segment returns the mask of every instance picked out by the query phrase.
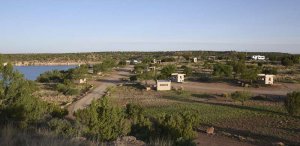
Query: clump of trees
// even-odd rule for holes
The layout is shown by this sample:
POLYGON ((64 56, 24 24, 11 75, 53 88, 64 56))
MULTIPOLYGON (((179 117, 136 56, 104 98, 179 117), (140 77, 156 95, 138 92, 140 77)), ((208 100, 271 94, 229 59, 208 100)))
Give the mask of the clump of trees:
MULTIPOLYGON (((93 69, 94 73, 103 72, 107 72, 112 70, 112 68, 117 66, 117 64, 115 60, 111 59, 105 59, 102 63, 93 65, 93 69)), ((126 62, 125 63, 126 65, 126 62)))
POLYGON ((34 82, 24 79, 23 75, 17 71, 12 68, 14 67, 10 64, 4 66, 0 62, 0 118, 0 124, 9 123, 13 123, 22 128, 27 127, 32 124, 38 124, 42 122, 45 122, 47 118, 51 117, 60 116, 67 114, 65 111, 54 105, 42 101, 38 98, 31 95, 38 89, 34 82))
POLYGON ((262 73, 267 74, 271 74, 276 75, 278 72, 277 68, 273 67, 264 67, 262 71, 262 73))
POLYGON ((300 113, 300 92, 295 92, 295 91, 291 93, 288 93, 284 103, 284 105, 287 111, 290 115, 294 116, 300 113))
POLYGON ((183 73, 187 75, 185 76, 189 76, 192 75, 193 71, 193 69, 187 66, 183 66, 180 68, 183 68, 183 73))
POLYGON ((161 73, 159 78, 163 79, 167 78, 171 76, 171 74, 175 72, 177 68, 176 65, 168 65, 164 67, 163 67, 161 71, 161 73))
POLYGON ((166 57, 161 60, 163 62, 175 62, 177 60, 173 57, 166 57))
POLYGON ((75 85, 73 82, 73 81, 81 78, 86 74, 88 73, 88 66, 86 65, 82 65, 79 67, 70 69, 66 71, 57 71, 59 70, 48 71, 40 75, 37 79, 38 82, 45 83, 55 83, 53 89, 54 89, 66 95, 77 95, 81 92, 80 91, 75 85))
POLYGON ((214 65, 213 70, 213 75, 219 77, 232 77, 232 74, 233 70, 232 66, 224 64, 218 63, 214 65))
POLYGON ((237 91, 232 93, 231 92, 231 97, 234 101, 238 101, 242 103, 243 106, 245 104, 243 103, 251 98, 251 93, 246 91, 237 91))
POLYGON ((281 64, 285 66, 291 66, 295 64, 299 64, 300 60, 299 56, 293 55, 289 55, 291 56, 286 56, 281 58, 281 64))
POLYGON ((144 109, 140 106, 131 104, 127 104, 125 108, 121 108, 114 106, 108 101, 107 97, 105 97, 100 100, 93 102, 91 106, 85 109, 79 111, 75 114, 77 118, 76 119, 82 127, 82 131, 83 135, 89 138, 98 140, 103 141, 113 140, 120 136, 125 135, 132 135, 136 137, 145 141, 148 141, 152 138, 171 138, 175 141, 179 138, 187 141, 191 141, 196 135, 194 128, 199 125, 199 118, 197 115, 187 112, 172 114, 164 114, 158 117, 148 117, 144 116, 144 109))

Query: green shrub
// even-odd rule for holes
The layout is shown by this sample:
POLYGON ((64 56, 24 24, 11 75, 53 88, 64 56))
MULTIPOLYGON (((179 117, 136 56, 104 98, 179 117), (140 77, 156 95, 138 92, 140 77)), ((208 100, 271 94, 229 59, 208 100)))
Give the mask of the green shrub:
POLYGON ((55 118, 61 118, 65 117, 68 113, 68 110, 64 109, 61 108, 55 105, 52 105, 51 108, 51 116, 55 118))
POLYGON ((130 135, 133 135, 139 139, 145 140, 149 140, 150 134, 151 136, 151 129, 152 125, 151 121, 147 118, 143 116, 143 109, 141 106, 132 104, 127 104, 125 110, 126 116, 132 123, 130 135))
POLYGON ((289 114, 293 116, 299 114, 300 112, 300 92, 291 92, 293 93, 288 93, 284 104, 286 109, 289 114))
POLYGON ((78 95, 80 93, 79 89, 73 88, 71 84, 65 84, 59 83, 57 84, 55 89, 60 92, 66 95, 78 95))
POLYGON ((48 71, 40 75, 37 79, 38 82, 47 83, 53 82, 55 83, 64 81, 63 80, 63 73, 57 70, 52 70, 54 71, 48 71))
POLYGON ((114 107, 110 104, 109 105, 108 99, 105 97, 100 100, 101 101, 96 101, 91 104, 91 106, 85 109, 77 111, 75 114, 76 116, 76 120, 85 127, 86 127, 84 132, 87 137, 101 141, 104 141, 115 140, 117 137, 128 134, 130 130, 130 122, 125 119, 125 115, 124 113, 120 108, 114 107))
POLYGON ((163 67, 161 71, 161 75, 164 77, 170 77, 172 73, 174 73, 175 72, 177 68, 176 65, 168 65, 164 67, 163 67))
POLYGON ((232 66, 219 63, 218 63, 214 65, 213 70, 213 75, 219 77, 231 77, 232 75, 233 70, 232 66))
POLYGON ((62 119, 52 118, 54 119, 52 119, 47 123, 49 127, 56 135, 60 135, 66 137, 71 137, 78 136, 75 134, 79 133, 77 131, 72 125, 69 121, 62 119))
POLYGON ((200 121, 199 117, 195 114, 193 114, 189 112, 184 112, 182 113, 174 114, 172 115, 168 114, 158 118, 158 127, 156 127, 155 132, 159 134, 156 135, 159 135, 163 137, 169 137, 176 140, 177 139, 181 137, 186 140, 190 140, 194 138, 195 138, 197 133, 192 129, 199 125, 200 121))
POLYGON ((243 106, 245 104, 243 103, 251 98, 251 94, 249 92, 243 91, 237 91, 231 94, 231 98, 236 101, 238 101, 242 103, 243 106))

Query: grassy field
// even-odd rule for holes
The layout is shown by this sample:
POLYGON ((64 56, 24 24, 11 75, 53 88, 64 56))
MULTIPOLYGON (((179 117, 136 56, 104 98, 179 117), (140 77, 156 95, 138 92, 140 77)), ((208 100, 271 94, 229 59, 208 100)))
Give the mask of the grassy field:
POLYGON ((201 120, 201 124, 199 125, 199 129, 204 129, 209 126, 214 126, 218 134, 219 133, 225 133, 230 136, 238 135, 244 137, 249 141, 256 144, 269 145, 274 142, 284 142, 285 144, 296 145, 300 144, 300 117, 292 117, 287 114, 282 105, 283 105, 282 101, 262 100, 250 100, 243 105, 232 101, 228 98, 214 95, 194 93, 183 91, 169 91, 165 92, 149 91, 144 91, 135 87, 122 86, 124 87, 117 87, 113 90, 111 98, 114 103, 121 105, 126 105, 126 103, 133 103, 141 105, 145 108, 145 114, 149 116, 158 116, 165 113, 177 113, 183 111, 189 111, 198 114, 201 120))

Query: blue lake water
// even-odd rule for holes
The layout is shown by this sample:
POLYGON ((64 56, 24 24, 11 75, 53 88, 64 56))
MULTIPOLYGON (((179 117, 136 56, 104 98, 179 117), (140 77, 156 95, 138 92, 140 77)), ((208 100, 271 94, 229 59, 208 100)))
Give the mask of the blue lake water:
POLYGON ((15 66, 14 68, 19 71, 23 74, 24 74, 25 78, 29 80, 36 80, 39 75, 47 71, 56 70, 69 70, 67 69, 78 67, 76 66, 15 66))

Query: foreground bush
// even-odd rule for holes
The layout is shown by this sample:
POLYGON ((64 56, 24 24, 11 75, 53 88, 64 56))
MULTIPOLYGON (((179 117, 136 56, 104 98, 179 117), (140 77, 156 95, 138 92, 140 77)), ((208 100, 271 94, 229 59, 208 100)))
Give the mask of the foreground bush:
POLYGON ((299 114, 300 112, 300 92, 291 92, 293 93, 288 93, 287 96, 286 100, 285 98, 285 102, 284 104, 286 109, 289 114, 293 116, 299 114))
POLYGON ((169 114, 159 117, 158 122, 158 127, 155 129, 161 137, 169 137, 176 140, 179 138, 182 138, 182 140, 180 141, 191 140, 195 138, 197 133, 192 129, 199 125, 200 121, 198 116, 189 112, 184 112, 170 115, 172 114, 169 114))
POLYGON ((55 135, 50 131, 46 129, 40 129, 36 128, 29 130, 23 130, 15 128, 11 125, 12 126, 9 125, 1 127, 0 134, 0 145, 3 146, 83 146, 87 145, 91 146, 93 145, 97 146, 93 142, 87 141, 82 141, 61 137, 55 135))
POLYGON ((126 135, 130 130, 130 126, 128 122, 129 121, 126 121, 124 112, 119 108, 115 107, 108 103, 108 99, 105 97, 100 100, 101 101, 96 101, 92 103, 90 107, 82 110, 80 110, 75 114, 76 116, 76 120, 78 120, 78 122, 84 126, 83 131, 84 135, 85 135, 90 138, 99 141, 107 141, 114 140, 118 137, 124 135, 126 135))

